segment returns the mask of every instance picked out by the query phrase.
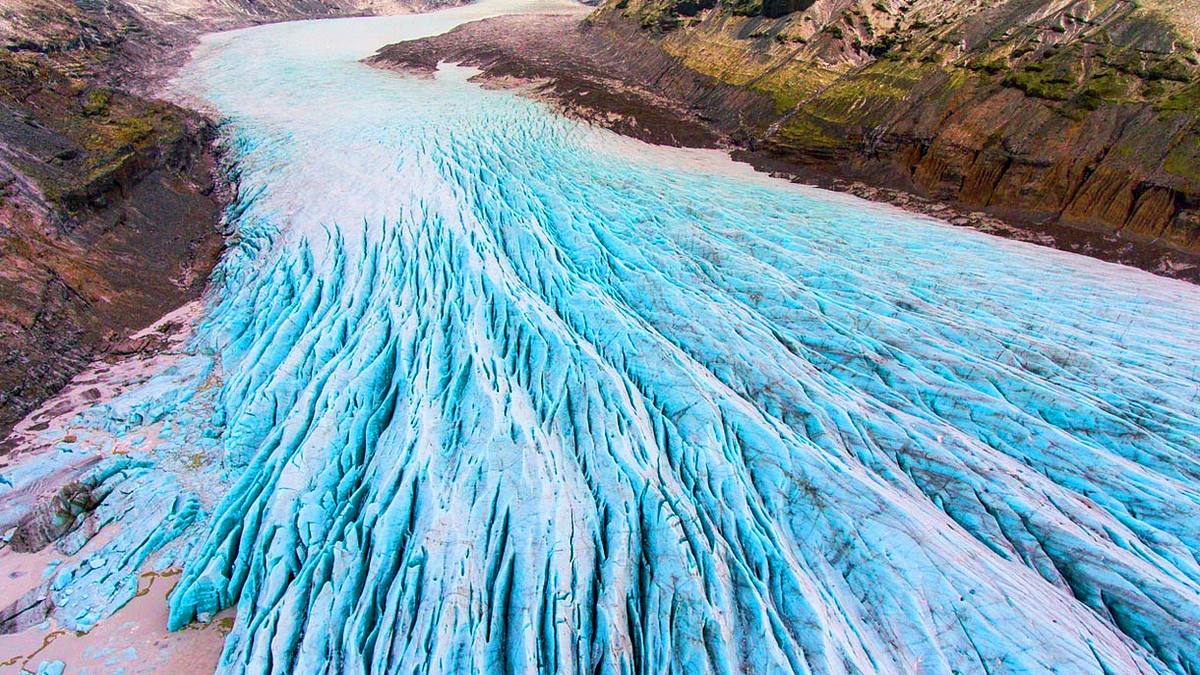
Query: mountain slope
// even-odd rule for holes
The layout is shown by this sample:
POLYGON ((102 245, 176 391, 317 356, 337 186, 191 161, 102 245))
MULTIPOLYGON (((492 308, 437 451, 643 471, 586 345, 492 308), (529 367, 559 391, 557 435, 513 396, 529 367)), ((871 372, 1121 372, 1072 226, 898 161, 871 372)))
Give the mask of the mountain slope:
POLYGON ((1198 11, 1184 2, 1071 1, 781 0, 739 2, 610 0, 600 8, 593 22, 634 24, 683 65, 719 81, 762 94, 774 104, 772 111, 739 120, 755 147, 826 172, 909 189, 1026 220, 1046 220, 1153 241, 1185 251, 1200 251, 1200 81, 1196 48, 1198 11))
POLYGON ((63 385, 86 362, 98 354, 120 346, 121 338, 200 292, 222 244, 216 227, 222 201, 212 194, 210 123, 192 112, 153 99, 152 88, 200 32, 284 19, 402 11, 417 4, 396 0, 167 0, 159 3, 146 0, 3 0, 0 4, 0 440, 14 422, 63 385))

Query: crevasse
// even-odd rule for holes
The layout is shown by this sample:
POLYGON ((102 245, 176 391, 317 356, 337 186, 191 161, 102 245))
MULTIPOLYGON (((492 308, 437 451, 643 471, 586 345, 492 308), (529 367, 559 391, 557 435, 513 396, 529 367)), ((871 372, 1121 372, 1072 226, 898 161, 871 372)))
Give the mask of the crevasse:
POLYGON ((432 81, 372 70, 355 61, 382 44, 518 5, 486 4, 427 16, 284 24, 215 36, 199 52, 179 86, 227 116, 224 134, 242 194, 229 216, 240 238, 221 267, 196 349, 217 359, 214 425, 225 483, 192 530, 183 576, 169 600, 172 628, 237 607, 219 670, 232 673, 411 672, 1197 672, 1200 668, 1200 325, 1200 288, 1084 258, 994 238, 858 200, 768 179, 708 153, 655 149, 559 118, 539 104, 468 83, 468 71, 447 66, 432 81))

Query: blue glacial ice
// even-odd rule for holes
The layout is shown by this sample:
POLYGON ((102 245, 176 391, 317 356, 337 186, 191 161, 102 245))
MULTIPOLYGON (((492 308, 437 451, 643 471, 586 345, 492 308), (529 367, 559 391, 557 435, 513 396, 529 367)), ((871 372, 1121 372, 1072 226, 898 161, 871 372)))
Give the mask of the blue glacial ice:
MULTIPOLYGON (((237 607, 219 670, 230 673, 419 672, 1200 672, 1200 288, 1089 259, 983 235, 860 200, 771 180, 711 153, 652 148, 562 119, 537 103, 468 83, 469 70, 445 66, 434 80, 377 71, 356 62, 383 44, 496 12, 550 6, 491 2, 425 16, 280 24, 209 37, 177 86, 225 116, 224 140, 241 195, 228 214, 236 239, 219 272, 181 384, 93 408, 92 426, 122 437, 152 423, 169 449, 131 452, 160 469, 140 475, 118 542, 130 569, 161 549, 185 568, 169 603, 173 629, 237 607), (210 459, 200 480, 170 458, 196 446, 210 459)), ((104 564, 57 573, 54 588, 93 603, 81 623, 111 611, 114 584, 104 564)))

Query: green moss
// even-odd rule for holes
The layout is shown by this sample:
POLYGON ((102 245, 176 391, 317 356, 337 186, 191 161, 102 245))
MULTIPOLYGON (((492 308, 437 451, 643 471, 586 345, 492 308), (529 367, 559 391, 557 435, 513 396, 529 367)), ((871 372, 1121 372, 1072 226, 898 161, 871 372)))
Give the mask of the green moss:
POLYGON ((83 103, 83 111, 85 115, 92 116, 96 116, 104 114, 108 109, 111 102, 111 95, 106 91, 102 89, 93 89, 86 94, 83 103))
POLYGON ((763 10, 763 4, 762 0, 734 0, 731 2, 726 3, 732 14, 742 16, 757 16, 761 14, 763 10))
POLYGON ((819 147, 831 147, 844 145, 845 141, 837 138, 833 130, 853 129, 876 126, 882 123, 889 112, 895 109, 896 102, 908 98, 918 83, 941 72, 937 67, 911 62, 880 61, 873 64, 863 71, 833 82, 805 105, 806 116, 789 122, 787 135, 794 136, 796 141, 819 147))
POLYGON ((783 139, 791 144, 801 147, 819 150, 832 150, 844 147, 848 144, 845 139, 836 137, 826 130, 825 125, 820 123, 813 117, 805 113, 801 113, 791 118, 785 126, 779 132, 783 139))
POLYGON ((1002 83, 1006 86, 1017 88, 1027 95, 1036 98, 1055 101, 1066 101, 1074 95, 1076 83, 1057 69, 1050 69, 1039 63, 1033 63, 1019 70, 1011 72, 1003 78, 1002 83))
POLYGON ((1194 82, 1162 100, 1154 107, 1161 112, 1193 112, 1200 111, 1200 82, 1194 82))
POLYGON ((768 96, 774 101, 777 114, 784 114, 837 77, 837 73, 815 70, 801 74, 794 71, 778 71, 755 81, 750 85, 752 89, 768 96))
POLYGON ((1128 102, 1132 100, 1136 89, 1136 80, 1124 74, 1114 70, 1102 69, 1087 80, 1077 101, 1081 107, 1088 110, 1094 110, 1107 102, 1115 103, 1128 102))
POLYGON ((1036 52, 1037 48, 1032 44, 1027 43, 1017 48, 1012 52, 1011 57, 1015 59, 1018 59, 1026 55, 1036 52))
POLYGON ((893 100, 901 100, 909 94, 913 86, 922 79, 922 74, 928 70, 927 66, 921 70, 890 71, 883 68, 871 68, 852 78, 843 81, 831 88, 829 93, 834 96, 855 100, 868 97, 881 97, 893 100))
POLYGON ((116 133, 112 136, 118 148, 136 144, 146 139, 155 131, 155 127, 147 120, 139 117, 131 117, 119 121, 116 125, 116 133))
POLYGON ((1159 101, 1169 97, 1173 92, 1175 88, 1165 81, 1161 80, 1150 80, 1144 82, 1141 92, 1142 97, 1149 101, 1159 101))
MULTIPOLYGON (((91 152, 103 155, 126 152, 130 147, 136 147, 153 135, 156 130, 154 120, 136 116, 131 116, 114 119, 93 129, 85 143, 85 147, 91 152)), ((102 157, 100 161, 105 162, 107 158, 102 157)))
POLYGON ((118 155, 105 157, 105 161, 98 164, 91 169, 83 180, 84 185, 96 182, 100 180, 118 168, 130 158, 134 154, 131 152, 127 152, 118 155))
POLYGON ((1150 64, 1145 76, 1149 80, 1168 80, 1178 82, 1189 82, 1191 75, 1191 68, 1185 63, 1183 59, 1176 56, 1172 56, 1150 64))
MULTIPOLYGON (((687 23, 688 18, 694 17, 702 11, 717 6, 717 0, 656 0, 642 1, 620 0, 611 4, 612 8, 620 10, 623 16, 635 20, 644 29, 653 32, 663 33, 671 31, 687 23)), ((762 0, 739 0, 745 2, 753 2, 762 0)))
POLYGON ((895 34, 889 33, 878 37, 866 45, 866 50, 873 58, 883 58, 896 50, 900 43, 895 34))
POLYGON ((1002 56, 990 58, 983 57, 969 61, 964 65, 968 69, 974 71, 982 72, 991 75, 996 75, 1009 69, 1009 65, 1007 59, 1002 56))
POLYGON ((1028 96, 1052 101, 1069 102, 1062 112, 1074 117, 1079 117, 1108 103, 1137 103, 1158 101, 1169 96, 1179 88, 1179 79, 1185 77, 1183 60, 1161 59, 1154 60, 1127 50, 1107 49, 1095 54, 1084 54, 1078 49, 1069 48, 1051 54, 1008 73, 1001 80, 1002 84, 1022 90, 1028 96))
POLYGON ((838 25, 826 25, 822 30, 822 32, 831 36, 837 39, 844 39, 844 33, 838 25))
POLYGON ((1165 171, 1200 185, 1200 136, 1193 132, 1169 152, 1165 160, 1163 167, 1165 171))
POLYGON ((952 92, 961 88, 974 78, 972 73, 963 69, 950 69, 946 71, 947 78, 946 83, 946 88, 952 92))

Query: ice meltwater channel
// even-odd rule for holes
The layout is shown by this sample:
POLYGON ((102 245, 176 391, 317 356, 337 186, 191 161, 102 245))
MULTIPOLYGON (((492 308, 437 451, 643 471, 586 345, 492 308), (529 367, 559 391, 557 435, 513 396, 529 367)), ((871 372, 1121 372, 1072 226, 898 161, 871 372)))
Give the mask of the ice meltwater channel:
POLYGON ((713 152, 654 148, 562 118, 541 103, 469 83, 470 70, 445 65, 434 79, 374 70, 358 61, 383 45, 500 12, 566 9, 567 4, 493 1, 427 15, 278 24, 207 37, 176 84, 179 93, 216 111, 239 196, 228 217, 233 235, 187 358, 156 380, 82 413, 80 421, 121 438, 155 427, 157 440, 100 463, 90 481, 122 481, 120 529, 103 560, 57 571, 58 618, 85 629, 123 601, 131 574, 147 563, 184 567, 168 605, 173 629, 237 607, 219 670, 232 673, 415 672, 1200 672, 1200 288, 1086 258, 995 238, 864 201, 766 178, 713 152), (201 447, 204 462, 177 461, 201 447))

